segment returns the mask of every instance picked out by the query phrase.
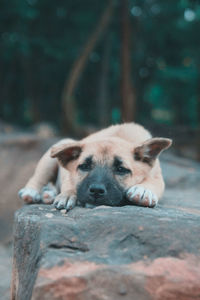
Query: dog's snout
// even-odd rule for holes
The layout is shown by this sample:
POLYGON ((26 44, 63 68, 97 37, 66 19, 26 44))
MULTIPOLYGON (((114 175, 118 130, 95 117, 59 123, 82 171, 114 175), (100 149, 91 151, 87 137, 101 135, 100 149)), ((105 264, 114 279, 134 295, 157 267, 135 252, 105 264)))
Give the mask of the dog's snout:
POLYGON ((77 193, 77 198, 78 202, 84 206, 86 203, 98 206, 101 205, 110 205, 112 206, 117 205, 123 201, 124 197, 124 192, 117 182, 112 173, 108 165, 100 166, 96 165, 95 167, 89 175, 85 177, 81 184, 78 186, 77 193))
POLYGON ((106 189, 104 185, 102 184, 91 184, 89 188, 89 192, 90 196, 94 197, 95 198, 100 198, 105 196, 106 194, 106 189))

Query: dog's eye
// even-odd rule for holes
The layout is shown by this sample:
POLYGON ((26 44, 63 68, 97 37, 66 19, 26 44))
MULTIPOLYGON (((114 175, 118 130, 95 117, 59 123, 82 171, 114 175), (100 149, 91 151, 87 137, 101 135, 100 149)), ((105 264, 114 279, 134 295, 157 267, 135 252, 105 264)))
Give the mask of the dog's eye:
POLYGON ((78 166, 79 171, 80 170, 86 172, 90 171, 92 168, 91 164, 85 163, 81 164, 78 166))
POLYGON ((128 169, 124 167, 120 166, 118 166, 115 170, 115 172, 119 175, 123 175, 131 173, 131 170, 128 169))

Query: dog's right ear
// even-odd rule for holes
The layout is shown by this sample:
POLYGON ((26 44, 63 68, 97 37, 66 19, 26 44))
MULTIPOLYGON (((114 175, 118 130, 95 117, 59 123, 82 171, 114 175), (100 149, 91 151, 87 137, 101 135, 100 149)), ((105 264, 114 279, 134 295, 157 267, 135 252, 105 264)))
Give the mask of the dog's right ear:
POLYGON ((134 154, 135 160, 144 162, 152 166, 156 159, 162 151, 170 147, 172 143, 172 140, 167 138, 158 138, 157 137, 149 139, 140 146, 139 145, 136 149, 135 147, 134 154))
POLYGON ((69 162, 73 160, 77 159, 82 151, 82 147, 77 143, 67 143, 69 144, 64 144, 53 146, 51 149, 51 157, 53 158, 57 158, 62 166, 65 167, 66 167, 69 162))

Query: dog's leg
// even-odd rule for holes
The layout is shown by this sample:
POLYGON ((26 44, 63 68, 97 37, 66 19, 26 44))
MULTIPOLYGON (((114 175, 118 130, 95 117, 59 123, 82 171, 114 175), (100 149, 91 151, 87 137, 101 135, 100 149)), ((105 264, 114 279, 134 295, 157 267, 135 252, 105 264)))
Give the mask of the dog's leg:
POLYGON ((25 187, 19 191, 19 195, 25 202, 29 203, 40 202, 41 200, 41 193, 40 195, 41 190, 44 186, 48 184, 48 182, 52 180, 53 177, 56 173, 58 167, 58 163, 57 160, 50 157, 50 150, 48 150, 40 160, 35 170, 34 174, 29 180, 25 187))
MULTIPOLYGON (((23 189, 20 190, 19 193, 20 198, 24 200, 27 203, 35 203, 39 202, 43 200, 45 202, 52 203, 56 195, 57 194, 55 190, 50 192, 48 188, 48 192, 49 196, 42 191, 42 188, 50 182, 56 174, 56 173, 58 169, 58 162, 56 158, 52 158, 50 155, 51 151, 51 147, 43 156, 36 167, 34 174, 30 179, 23 189), (43 195, 44 196, 42 198, 41 191, 43 195), (44 195, 47 195, 45 199, 44 195)), ((56 145, 59 145, 63 143, 73 142, 74 141, 70 139, 60 140, 56 145)))
POLYGON ((154 175, 150 176, 143 181, 142 183, 134 185, 127 190, 127 199, 134 204, 139 206, 152 207, 156 206, 164 191, 164 183, 160 168, 161 167, 157 167, 154 171, 154 175))
POLYGON ((76 198, 77 200, 75 188, 73 188, 73 185, 70 178, 70 172, 67 170, 63 168, 61 168, 60 171, 60 178, 61 182, 60 187, 60 194, 57 195, 54 201, 54 205, 58 210, 65 209, 68 211, 75 207, 76 203, 76 198))

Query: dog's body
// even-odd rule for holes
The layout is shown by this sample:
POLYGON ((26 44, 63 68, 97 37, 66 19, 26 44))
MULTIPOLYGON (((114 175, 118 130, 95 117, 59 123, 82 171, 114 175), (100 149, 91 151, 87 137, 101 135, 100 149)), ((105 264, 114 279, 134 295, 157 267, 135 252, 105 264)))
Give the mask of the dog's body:
POLYGON ((71 139, 65 139, 59 142, 46 152, 39 162, 33 176, 28 182, 24 189, 19 192, 20 197, 26 202, 31 203, 42 201, 48 203, 53 203, 59 209, 66 208, 67 210, 73 208, 77 202, 84 206, 87 203, 94 205, 108 205, 117 206, 129 203, 144 206, 152 207, 156 205, 164 190, 164 183, 158 159, 160 152, 171 145, 171 140, 163 138, 152 138, 150 133, 141 126, 134 123, 125 124, 112 126, 91 135, 79 141, 75 141, 71 139), (43 188, 56 176, 57 170, 60 181, 59 188, 60 192, 57 196, 57 191, 53 188, 43 188))

